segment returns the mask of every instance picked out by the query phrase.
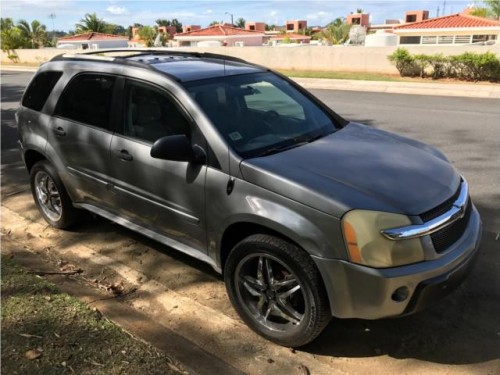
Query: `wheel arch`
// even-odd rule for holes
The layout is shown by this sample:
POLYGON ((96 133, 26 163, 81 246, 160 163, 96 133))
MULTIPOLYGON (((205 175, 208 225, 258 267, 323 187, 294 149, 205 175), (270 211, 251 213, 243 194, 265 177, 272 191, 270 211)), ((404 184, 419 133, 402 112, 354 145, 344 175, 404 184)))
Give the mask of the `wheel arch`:
POLYGON ((282 233, 274 229, 272 229, 267 226, 247 221, 233 223, 227 227, 222 236, 220 243, 220 250, 219 252, 221 269, 224 272, 225 263, 230 252, 238 242, 242 241, 243 239, 255 234, 266 234, 278 237, 284 240, 288 241, 300 248, 302 247, 291 239, 282 233))
POLYGON ((28 172, 31 172, 32 167, 38 162, 42 160, 48 160, 47 157, 37 150, 30 149, 24 152, 24 161, 28 172))

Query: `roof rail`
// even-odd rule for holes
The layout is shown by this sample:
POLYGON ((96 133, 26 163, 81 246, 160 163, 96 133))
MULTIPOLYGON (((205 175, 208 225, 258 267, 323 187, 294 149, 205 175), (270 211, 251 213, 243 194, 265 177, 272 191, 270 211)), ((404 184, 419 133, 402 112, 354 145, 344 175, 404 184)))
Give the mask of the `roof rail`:
POLYGON ((248 63, 248 62, 242 59, 235 57, 207 52, 186 51, 172 50, 167 49, 141 48, 117 48, 115 49, 104 49, 94 50, 87 52, 83 52, 76 55, 80 56, 83 55, 83 56, 104 54, 109 53, 130 52, 130 55, 122 56, 114 56, 112 57, 119 58, 135 57, 137 56, 153 54, 154 55, 164 55, 185 56, 189 56, 201 58, 209 58, 218 59, 237 62, 248 63))
MULTIPOLYGON (((214 59, 243 63, 269 71, 270 69, 260 65, 248 62, 242 59, 236 57, 206 52, 175 51, 164 49, 136 49, 132 48, 122 49, 116 49, 110 49, 94 50, 87 52, 72 54, 61 54, 54 57, 49 61, 62 61, 66 60, 77 61, 90 61, 119 64, 137 67, 150 70, 155 70, 152 64, 138 60, 131 60, 130 58, 135 57, 151 55, 179 56, 214 59), (130 55, 120 56, 103 56, 103 54, 110 53, 115 53, 119 52, 130 52, 130 55)), ((165 72, 162 72, 175 80, 180 81, 179 79, 165 72)))

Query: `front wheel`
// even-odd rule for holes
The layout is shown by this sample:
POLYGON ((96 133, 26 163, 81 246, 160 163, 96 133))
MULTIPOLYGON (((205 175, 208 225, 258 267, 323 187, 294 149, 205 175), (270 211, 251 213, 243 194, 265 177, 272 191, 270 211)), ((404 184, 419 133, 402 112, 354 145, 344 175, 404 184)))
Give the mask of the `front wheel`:
POLYGON ((328 323, 331 317, 323 282, 318 271, 309 255, 294 245, 276 237, 265 235, 252 235, 236 245, 229 255, 225 267, 225 282, 230 300, 241 318, 255 331, 269 340, 281 345, 293 347, 303 346, 316 338, 328 323))
POLYGON ((52 226, 61 229, 67 228, 76 223, 80 216, 79 211, 73 207, 71 200, 67 193, 52 164, 45 160, 36 163, 32 168, 30 172, 30 176, 31 188, 34 199, 37 206, 44 219, 52 226))

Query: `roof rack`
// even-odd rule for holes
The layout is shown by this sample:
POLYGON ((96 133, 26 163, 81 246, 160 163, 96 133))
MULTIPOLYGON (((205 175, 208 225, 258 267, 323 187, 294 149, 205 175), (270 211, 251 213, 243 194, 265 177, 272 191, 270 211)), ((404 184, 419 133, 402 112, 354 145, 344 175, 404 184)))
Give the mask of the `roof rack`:
POLYGON ((122 49, 119 48, 115 49, 106 49, 92 50, 92 51, 69 55, 62 55, 67 58, 77 59, 83 56, 102 55, 108 53, 112 53, 129 52, 129 55, 111 56, 98 56, 101 57, 107 57, 123 59, 145 55, 162 55, 187 56, 201 58, 206 58, 219 59, 229 61, 239 62, 249 64, 248 62, 240 58, 207 52, 196 52, 160 49, 156 49, 152 48, 148 49, 134 48, 130 48, 122 49))
MULTIPOLYGON (((256 67, 265 70, 270 70, 260 65, 248 62, 240 58, 207 52, 196 52, 161 49, 140 49, 130 48, 122 49, 118 48, 116 49, 104 49, 74 54, 61 54, 54 57, 49 61, 62 61, 66 60, 79 61, 87 61, 91 60, 97 62, 112 63, 137 67, 150 70, 156 70, 152 64, 136 60, 131 60, 130 58, 142 56, 154 55, 179 56, 214 59, 242 63, 256 67), (104 56, 104 54, 115 53, 121 52, 127 52, 130 53, 126 55, 110 56, 104 56)), ((165 72, 162 73, 171 76, 174 80, 180 81, 179 79, 165 72)))

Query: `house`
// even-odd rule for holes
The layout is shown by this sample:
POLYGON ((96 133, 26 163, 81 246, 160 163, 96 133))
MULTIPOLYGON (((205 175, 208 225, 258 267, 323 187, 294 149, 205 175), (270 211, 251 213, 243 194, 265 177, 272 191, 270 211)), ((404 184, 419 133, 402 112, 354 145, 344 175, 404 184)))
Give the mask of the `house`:
POLYGON ((311 39, 311 37, 306 35, 290 33, 286 33, 288 34, 281 34, 273 36, 271 36, 269 40, 272 45, 281 44, 295 43, 302 44, 309 44, 311 39))
POLYGON ((500 21, 467 15, 468 14, 454 14, 405 24, 400 26, 394 27, 393 31, 399 38, 399 45, 450 45, 480 43, 498 43, 500 32, 500 21))
POLYGON ((192 31, 199 30, 201 29, 201 26, 199 25, 183 25, 182 28, 182 32, 184 33, 192 31))
POLYGON ((286 23, 285 28, 287 33, 300 33, 301 31, 305 31, 307 28, 307 21, 305 20, 293 20, 291 21, 286 21, 286 23))
POLYGON ((85 33, 58 38, 56 46, 58 48, 81 49, 92 49, 113 48, 128 47, 128 37, 124 36, 109 34, 94 32, 85 33))
POLYGON ((247 22, 249 21, 245 22, 245 30, 254 31, 266 32, 266 24, 263 22, 247 22))
POLYGON ((174 38, 178 43, 180 47, 187 46, 193 46, 191 47, 202 46, 258 46, 262 45, 265 32, 245 30, 226 24, 218 24, 205 28, 182 33, 176 34, 174 38))
POLYGON ((358 25, 367 28, 370 26, 370 22, 369 18, 370 18, 369 14, 361 13, 352 13, 347 16, 346 23, 350 25, 358 25))

